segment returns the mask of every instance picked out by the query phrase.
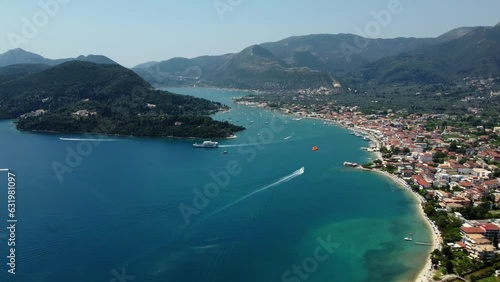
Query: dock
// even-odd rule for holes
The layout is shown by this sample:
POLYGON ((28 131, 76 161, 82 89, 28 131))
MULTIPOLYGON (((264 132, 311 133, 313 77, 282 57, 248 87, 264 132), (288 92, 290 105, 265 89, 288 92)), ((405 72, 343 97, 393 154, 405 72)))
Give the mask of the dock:
POLYGON ((434 245, 432 243, 418 242, 413 243, 416 245, 421 245, 430 246, 434 245))

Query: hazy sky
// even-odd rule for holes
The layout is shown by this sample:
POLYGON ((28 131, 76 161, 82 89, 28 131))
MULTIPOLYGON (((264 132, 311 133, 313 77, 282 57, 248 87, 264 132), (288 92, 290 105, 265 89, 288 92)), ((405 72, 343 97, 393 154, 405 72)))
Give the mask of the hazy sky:
POLYGON ((434 37, 456 27, 465 26, 494 25, 500 22, 500 0, 471 1, 467 0, 349 0, 342 1, 326 0, 153 0, 134 1, 124 0, 35 0, 18 1, 2 1, 0 9, 0 54, 16 46, 49 58, 75 57, 81 54, 103 54, 128 67, 148 61, 168 59, 174 57, 193 57, 207 54, 212 55, 236 52, 253 44, 279 40, 290 36, 320 33, 356 33, 356 26, 360 31, 370 26, 377 37, 385 38, 400 37, 434 37), (401 3, 388 23, 377 24, 380 30, 373 26, 374 17, 372 12, 387 10, 388 4, 401 3), (42 8, 41 3, 50 3, 49 8, 42 8))

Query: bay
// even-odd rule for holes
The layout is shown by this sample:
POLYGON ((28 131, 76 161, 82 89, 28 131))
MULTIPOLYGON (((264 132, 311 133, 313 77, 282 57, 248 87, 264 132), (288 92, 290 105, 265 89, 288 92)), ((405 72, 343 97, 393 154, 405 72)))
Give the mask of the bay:
MULTIPOLYGON (((171 281, 410 281, 424 264, 430 248, 402 240, 412 231, 415 241, 429 242, 432 236, 417 211, 417 203, 408 192, 380 175, 341 166, 344 161, 367 163, 371 155, 360 149, 368 143, 344 129, 327 125, 318 120, 294 120, 277 112, 234 104, 230 98, 246 94, 236 91, 196 88, 168 90, 222 102, 232 107, 232 111, 215 114, 216 119, 230 121, 247 127, 236 139, 220 140, 221 149, 194 149, 192 143, 199 140, 179 140, 105 137, 84 135, 36 134, 17 131, 11 121, 0 122, 0 168, 10 167, 17 174, 17 274, 14 281, 122 281, 171 281)), ((8 251, 0 232, 0 261, 8 251)), ((0 199, 0 208, 6 206, 7 196, 5 191, 0 199)), ((0 266, 3 276, 6 271, 6 264, 2 262, 0 266)), ((2 175, 0 181, 6 184, 6 176, 2 175)), ((6 219, 4 207, 0 216, 6 219)))

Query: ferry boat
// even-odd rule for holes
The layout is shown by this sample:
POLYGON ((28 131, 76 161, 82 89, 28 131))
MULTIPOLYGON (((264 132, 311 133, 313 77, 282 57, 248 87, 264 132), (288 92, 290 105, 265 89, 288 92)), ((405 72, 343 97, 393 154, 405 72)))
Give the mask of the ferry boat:
POLYGON ((195 143, 194 142, 193 147, 198 148, 217 148, 219 147, 218 142, 206 141, 205 141, 201 144, 195 143))

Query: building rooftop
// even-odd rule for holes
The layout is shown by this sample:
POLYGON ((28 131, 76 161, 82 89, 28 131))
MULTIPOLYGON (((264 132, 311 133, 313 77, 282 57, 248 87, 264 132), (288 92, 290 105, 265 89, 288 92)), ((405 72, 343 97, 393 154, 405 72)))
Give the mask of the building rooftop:
POLYGON ((487 231, 500 231, 500 227, 494 224, 490 223, 486 224, 482 224, 481 226, 487 231))
POLYGON ((497 249, 492 245, 479 245, 474 248, 474 249, 479 252, 493 252, 497 249))
POLYGON ((481 234, 485 233, 486 230, 480 227, 461 227, 460 230, 467 234, 481 234))

